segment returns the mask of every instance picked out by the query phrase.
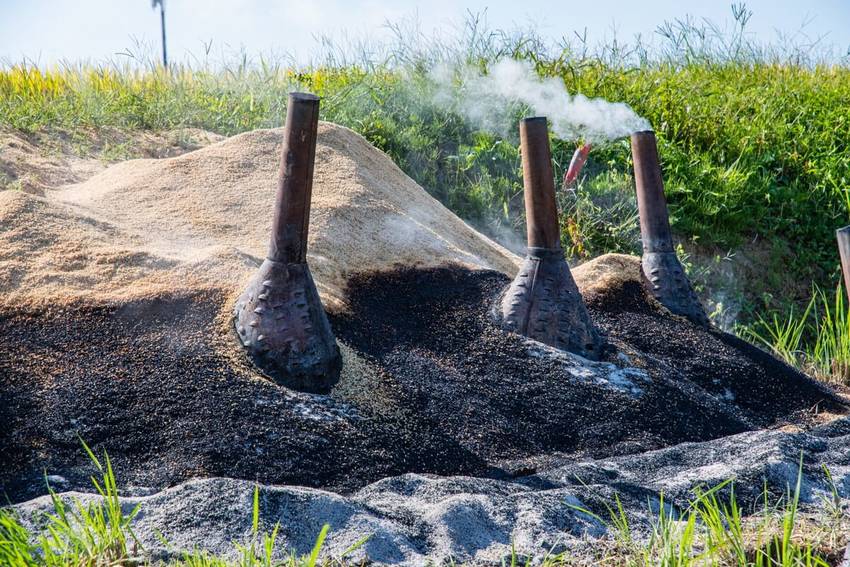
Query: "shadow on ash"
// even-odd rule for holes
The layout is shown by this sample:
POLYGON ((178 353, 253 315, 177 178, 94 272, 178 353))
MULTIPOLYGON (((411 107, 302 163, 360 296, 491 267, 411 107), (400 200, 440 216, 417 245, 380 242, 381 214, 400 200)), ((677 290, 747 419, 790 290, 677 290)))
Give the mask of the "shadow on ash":
MULTIPOLYGON (((658 265, 631 256, 607 255, 572 269, 564 262, 550 199, 551 176, 526 162, 529 256, 520 259, 464 224, 357 134, 308 115, 306 135, 292 135, 293 129, 251 131, 178 157, 119 163, 77 184, 47 188, 42 195, 0 192, 0 420, 0 481, 4 495, 27 515, 49 506, 42 471, 51 473, 53 488, 69 492, 88 488, 90 468, 77 436, 110 454, 128 502, 143 504, 134 529, 147 549, 158 550, 160 531, 176 550, 199 546, 220 553, 250 532, 252 489, 259 482, 261 519, 268 527, 280 521, 282 541, 299 553, 308 551, 323 523, 332 525, 326 550, 337 554, 365 535, 372 535, 360 552, 380 563, 420 563, 425 560, 498 561, 514 544, 521 553, 536 554, 601 535, 605 527, 572 506, 598 511, 617 494, 635 517, 663 492, 667 501, 684 505, 693 486, 735 478, 740 497, 754 499, 765 483, 779 492, 794 480, 802 453, 805 499, 827 488, 821 465, 829 466, 841 496, 850 497, 850 427, 845 399, 765 353, 707 325, 677 262, 658 265), (269 309, 286 322, 300 316, 301 327, 274 343, 276 352, 255 351, 269 309), (314 332, 322 336, 311 366, 289 365, 314 332), (277 296, 266 292, 270 272, 283 274, 277 296), (547 290, 521 289, 541 272, 547 290), (309 288, 309 306, 287 283, 309 288), (680 279, 663 286, 666 271, 680 279)), ((641 177, 649 254, 667 254, 669 234, 659 175, 641 177)), ((547 163, 548 142, 523 155, 547 163)), ((641 162, 653 168, 653 147, 641 162)), ((648 136, 642 132, 634 145, 645 148, 648 136)))

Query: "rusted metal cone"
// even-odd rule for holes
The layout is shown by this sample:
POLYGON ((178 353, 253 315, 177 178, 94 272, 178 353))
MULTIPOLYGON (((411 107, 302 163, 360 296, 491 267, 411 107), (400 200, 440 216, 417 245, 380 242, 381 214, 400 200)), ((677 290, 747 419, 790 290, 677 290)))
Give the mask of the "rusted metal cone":
POLYGON ((850 303, 850 226, 846 226, 836 231, 836 236, 838 244, 840 259, 842 270, 844 288, 850 303))
POLYGON ((240 341, 256 364, 280 384, 297 390, 314 393, 327 393, 338 380, 341 367, 341 356, 306 260, 306 253, 313 172, 318 121, 319 98, 311 94, 291 93, 289 99, 279 180, 269 252, 257 274, 237 301, 235 312, 235 325, 240 341))
POLYGON ((522 119, 520 126, 525 205, 527 222, 528 254, 516 277, 504 293, 495 309, 495 316, 501 327, 557 348, 573 352, 589 358, 597 358, 602 348, 602 339, 593 324, 572 275, 561 248, 553 174, 546 117, 522 119))
POLYGON ((632 134, 631 141, 643 251, 641 264, 646 287, 658 301, 674 314, 683 316, 700 325, 708 325, 709 321, 701 304, 674 251, 655 135, 653 131, 643 131, 632 134))

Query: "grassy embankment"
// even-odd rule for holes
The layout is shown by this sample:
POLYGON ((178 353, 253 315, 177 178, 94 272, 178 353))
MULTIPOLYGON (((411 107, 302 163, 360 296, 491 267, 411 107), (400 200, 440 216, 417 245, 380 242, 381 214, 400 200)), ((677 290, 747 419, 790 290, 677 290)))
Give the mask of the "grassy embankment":
MULTIPOLYGON (((658 135, 673 223, 687 266, 716 321, 726 327, 743 323, 742 335, 778 342, 772 335, 790 333, 785 321, 802 328, 796 345, 779 344, 779 352, 791 361, 832 378, 832 359, 822 359, 823 308, 810 310, 803 321, 799 319, 817 284, 830 304, 839 276, 834 230, 850 221, 850 69, 846 64, 814 64, 808 54, 782 54, 747 43, 743 33, 744 13, 741 28, 730 35, 706 35, 689 24, 666 25, 667 47, 651 56, 639 45, 629 48, 614 43, 590 54, 582 45, 552 49, 532 35, 489 34, 472 25, 458 45, 400 41, 381 59, 361 57, 354 63, 329 58, 324 64, 295 70, 280 65, 243 60, 231 66, 177 65, 167 72, 152 65, 76 65, 43 71, 28 65, 7 65, 0 73, 0 128, 40 136, 62 136, 85 152, 93 137, 101 141, 112 132, 198 127, 226 135, 282 124, 286 92, 297 87, 323 96, 322 118, 351 127, 387 153, 412 177, 457 213, 495 236, 522 225, 521 184, 516 138, 482 131, 436 100, 429 70, 441 64, 474 66, 483 70, 500 56, 531 60, 541 76, 559 77, 570 92, 627 103, 651 122, 658 135)), ((596 146, 577 193, 561 195, 565 241, 573 258, 579 261, 608 251, 639 252, 639 246, 627 139, 596 146)), ((560 176, 577 140, 553 140, 556 173, 560 176)), ((110 158, 134 156, 131 143, 108 147, 110 158)), ((826 340, 842 347, 843 360, 850 360, 850 349, 842 337, 826 340)), ((0 187, 15 188, 15 179, 0 177, 0 187)), ((523 109, 505 108, 504 113, 518 115, 523 109)))

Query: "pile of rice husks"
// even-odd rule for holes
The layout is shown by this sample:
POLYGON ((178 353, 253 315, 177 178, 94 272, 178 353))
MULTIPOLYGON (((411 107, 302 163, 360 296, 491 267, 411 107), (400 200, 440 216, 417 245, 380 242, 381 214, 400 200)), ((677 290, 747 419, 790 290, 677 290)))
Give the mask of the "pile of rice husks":
POLYGON ((0 191, 0 471, 1 491, 14 502, 44 493, 43 471, 64 479, 62 489, 87 488, 90 470, 78 439, 109 452, 121 481, 142 490, 156 490, 196 477, 226 477, 352 491, 389 476, 411 473, 459 474, 506 480, 533 476, 565 462, 639 453, 688 441, 703 441, 767 427, 802 427, 847 410, 844 402, 826 388, 737 338, 674 318, 643 292, 637 258, 608 255, 573 270, 594 319, 613 347, 606 360, 592 362, 498 330, 489 320, 489 309, 516 269, 520 258, 475 231, 432 198, 361 137, 344 127, 323 123, 319 127, 308 259, 344 355, 341 382, 326 397, 295 392, 274 384, 252 367, 234 338, 229 319, 234 300, 262 260, 269 237, 282 131, 259 129, 177 157, 125 161, 77 183, 47 188, 40 196, 20 191, 0 191))

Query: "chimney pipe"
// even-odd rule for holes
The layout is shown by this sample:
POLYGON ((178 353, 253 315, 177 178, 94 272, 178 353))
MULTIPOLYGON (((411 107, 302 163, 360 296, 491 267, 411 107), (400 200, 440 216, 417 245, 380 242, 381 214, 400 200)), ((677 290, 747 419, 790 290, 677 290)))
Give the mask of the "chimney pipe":
POLYGON ((836 231, 836 235, 839 251, 843 277, 843 282, 845 291, 848 297, 848 304, 850 304, 850 226, 846 226, 836 231))
POLYGON ((709 321, 674 251, 655 135, 653 131, 634 132, 631 136, 631 142, 643 251, 641 264, 645 285, 657 300, 674 314, 681 315, 700 325, 708 325, 709 321))
POLYGON ((602 339, 591 321, 585 305, 572 276, 561 247, 554 181, 546 117, 526 118, 520 122, 520 133, 527 230, 528 254, 516 277, 504 293, 494 310, 494 315, 501 327, 557 348, 573 352, 589 358, 598 358, 602 347, 602 339))
POLYGON ((237 302, 235 310, 235 326, 240 341, 256 364, 280 384, 297 390, 314 393, 327 393, 338 380, 341 367, 341 356, 306 260, 310 208, 320 99, 312 94, 290 93, 289 97, 271 238, 267 257, 237 302))
POLYGON ((548 125, 545 117, 526 118, 520 122, 520 136, 527 231, 527 243, 529 248, 561 249, 560 236, 555 195, 554 174, 552 166, 548 135, 548 125))

